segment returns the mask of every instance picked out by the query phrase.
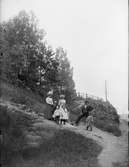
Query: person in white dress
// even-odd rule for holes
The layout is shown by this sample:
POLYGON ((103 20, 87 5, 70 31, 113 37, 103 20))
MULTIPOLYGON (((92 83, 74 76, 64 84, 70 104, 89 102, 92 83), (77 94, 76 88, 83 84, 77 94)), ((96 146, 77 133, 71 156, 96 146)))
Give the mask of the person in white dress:
POLYGON ((64 124, 65 126, 66 122, 68 122, 69 118, 69 113, 65 105, 64 105, 60 107, 60 124, 64 124))
POLYGON ((60 96, 59 100, 58 105, 61 107, 65 105, 66 105, 65 95, 60 95, 60 96))
POLYGON ((66 104, 65 95, 60 95, 60 98, 58 102, 58 105, 53 115, 54 120, 59 124, 66 124, 67 121, 68 123, 69 117, 69 113, 66 107, 66 104))

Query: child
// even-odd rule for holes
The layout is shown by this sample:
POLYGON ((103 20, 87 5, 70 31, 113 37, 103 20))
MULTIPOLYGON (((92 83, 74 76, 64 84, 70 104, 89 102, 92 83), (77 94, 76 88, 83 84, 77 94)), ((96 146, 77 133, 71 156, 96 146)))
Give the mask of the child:
POLYGON ((93 116, 91 115, 91 111, 89 115, 86 119, 86 129, 87 131, 90 127, 90 131, 92 131, 93 120, 93 116))
POLYGON ((61 94, 63 95, 60 95, 59 101, 58 104, 61 108, 63 105, 66 105, 65 95, 61 94))
POLYGON ((60 123, 65 125, 69 118, 69 114, 67 109, 66 108, 64 104, 61 108, 60 106, 60 123))

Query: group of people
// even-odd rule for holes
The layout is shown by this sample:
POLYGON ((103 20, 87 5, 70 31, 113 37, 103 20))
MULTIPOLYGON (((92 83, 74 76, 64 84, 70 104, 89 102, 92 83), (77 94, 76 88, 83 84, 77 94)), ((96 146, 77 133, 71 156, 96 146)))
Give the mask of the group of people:
MULTIPOLYGON (((54 102, 52 96, 53 96, 53 92, 51 91, 47 93, 46 103, 49 104, 52 108, 52 118, 56 123, 61 125, 64 124, 69 121, 69 112, 66 106, 66 104, 65 95, 60 95, 58 102, 54 102)), ((92 131, 93 119, 93 114, 94 108, 90 105, 89 101, 86 100, 84 103, 84 104, 81 108, 81 115, 79 115, 79 116, 75 122, 76 127, 77 126, 83 117, 85 120, 86 126, 86 130, 88 130, 92 131)))
POLYGON ((46 103, 50 105, 52 109, 52 119, 58 124, 66 124, 67 121, 68 123, 69 117, 69 112, 66 106, 66 104, 65 95, 61 94, 58 101, 54 102, 52 97, 53 93, 54 92, 48 92, 48 95, 46 99, 46 103))

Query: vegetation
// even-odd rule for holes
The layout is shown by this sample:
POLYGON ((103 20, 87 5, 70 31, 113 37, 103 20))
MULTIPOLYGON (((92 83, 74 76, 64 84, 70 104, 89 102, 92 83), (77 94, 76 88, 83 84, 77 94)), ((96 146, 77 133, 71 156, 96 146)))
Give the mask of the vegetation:
POLYGON ((8 82, 8 81, 1 79, 1 82, 0 87, 2 96, 1 97, 2 100, 8 102, 14 103, 14 105, 20 104, 24 106, 24 110, 29 110, 29 109, 33 111, 35 111, 35 113, 44 113, 44 117, 47 119, 49 119, 51 115, 50 116, 50 111, 49 106, 45 103, 44 102, 43 98, 38 94, 34 93, 33 91, 29 89, 29 90, 26 88, 20 88, 16 86, 9 83, 8 82))
POLYGON ((0 24, 0 37, 1 35, 0 44, 0 54, 1 52, 0 59, 1 67, 0 71, 2 78, 6 78, 10 82, 18 86, 27 87, 43 96, 44 94, 44 90, 49 90, 52 88, 54 88, 56 94, 60 93, 61 90, 64 89, 66 94, 66 98, 68 98, 68 101, 71 100, 71 96, 75 93, 73 77, 73 69, 71 68, 69 60, 68 60, 66 51, 60 47, 54 51, 51 46, 46 43, 44 38, 45 36, 45 31, 38 28, 38 22, 36 18, 33 13, 28 14, 24 11, 21 11, 18 15, 6 22, 0 24))
MULTIPOLYGON (((119 115, 118 115, 116 110, 109 102, 105 102, 101 100, 96 100, 91 98, 87 98, 87 99, 93 107, 95 109, 93 113, 92 112, 94 119, 94 125, 98 128, 105 131, 112 133, 116 136, 120 136, 121 134, 121 132, 119 128, 119 115)), ((71 118, 74 122, 76 119, 78 115, 79 117, 79 114, 81 114, 80 106, 82 105, 81 102, 82 104, 82 99, 80 100, 78 100, 74 102, 71 106, 71 112, 72 110, 71 116, 71 118), (78 103, 79 102, 81 103, 78 103)), ((84 99, 83 100, 84 102, 84 99)))
POLYGON ((129 157, 127 157, 125 161, 126 162, 120 163, 115 163, 114 162, 113 167, 128 167, 129 163, 129 157))
MULTIPOLYGON (((97 157, 101 150, 99 146, 90 139, 87 139, 80 135, 67 131, 56 131, 55 135, 50 139, 46 139, 42 138, 42 142, 41 147, 31 148, 33 147, 25 148, 26 144, 25 131, 29 132, 34 120, 30 115, 25 114, 25 111, 29 110, 38 113, 44 113, 45 118, 49 119, 50 115, 50 108, 44 103, 44 99, 48 90, 53 89, 55 98, 57 99, 60 93, 65 93, 68 106, 70 110, 70 117, 73 122, 79 114, 80 106, 80 99, 76 96, 75 85, 73 79, 73 70, 68 59, 66 51, 60 47, 54 50, 49 46, 45 40, 45 31, 38 28, 38 22, 33 13, 27 14, 24 10, 18 14, 18 15, 6 22, 0 23, 0 67, 0 78, 1 82, 0 87, 1 94, 0 117, 0 127, 4 136, 4 142, 0 146, 4 152, 7 152, 7 158, 11 159, 10 167, 39 166, 52 167, 51 163, 56 167, 73 167, 82 167, 86 165, 90 167, 97 166, 97 157), (14 107, 13 109, 8 108, 7 105, 2 105, 2 101, 11 103, 14 107), (15 160, 13 158, 15 154, 15 160)), ((119 124, 119 118, 115 109, 112 105, 98 100, 89 99, 96 110, 93 114, 95 119, 95 126, 101 129, 113 133, 118 136, 120 135, 119 124)))
POLYGON ((35 166, 41 166, 50 167, 52 163, 56 167, 66 166, 67 167, 75 166, 80 166, 82 167, 86 165, 92 167, 96 164, 97 167, 97 157, 100 152, 102 148, 90 139, 87 139, 80 135, 78 135, 72 132, 68 131, 61 130, 59 131, 54 128, 49 130, 48 129, 47 125, 43 125, 43 128, 36 129, 35 132, 37 134, 42 134, 43 132, 42 141, 40 147, 26 147, 26 142, 25 132, 32 133, 32 124, 34 120, 29 114, 29 116, 24 113, 28 106, 28 102, 31 103, 31 100, 36 104, 31 106, 33 111, 40 103, 40 107, 43 109, 44 104, 41 103, 39 97, 33 94, 32 94, 30 90, 28 92, 24 89, 15 88, 9 84, 4 82, 2 89, 5 94, 2 100, 7 102, 9 101, 13 108, 7 106, 9 105, 3 105, 1 100, 0 121, 1 123, 0 128, 3 128, 6 138, 4 145, 0 145, 3 151, 7 153, 6 155, 1 154, 6 160, 4 164, 5 167, 15 167, 19 166, 23 167, 27 165, 32 167, 35 166), (48 131, 50 137, 54 130, 56 132, 54 136, 49 139, 44 137, 48 131), (13 102, 14 98, 12 97, 16 97, 21 95, 20 101, 13 102), (27 103, 21 103, 26 95, 28 99, 27 103), (7 95, 5 90, 7 90, 8 94, 7 95))
POLYGON ((44 141, 40 148, 30 148, 23 151, 22 150, 22 155, 18 155, 15 157, 15 161, 10 164, 10 166, 17 167, 23 167, 27 165, 29 167, 33 167, 38 166, 38 167, 42 166, 49 167, 53 166, 56 167, 82 167, 87 165, 87 166, 91 167, 98 166, 97 161, 97 157, 100 152, 102 148, 95 143, 95 142, 90 139, 85 139, 82 135, 76 134, 73 132, 63 130, 57 132, 54 137, 48 140, 44 141))
POLYGON ((6 107, 8 106, 0 103, 0 128, 2 133, 1 144, 0 143, 1 151, 1 160, 4 162, 9 161, 11 157, 14 152, 20 152, 23 148, 26 142, 25 143, 24 133, 25 129, 27 129, 31 126, 32 122, 31 118, 18 110, 6 107))
MULTIPOLYGON (((51 166, 51 163, 58 167, 59 166, 64 165, 64 164, 69 167, 73 165, 75 167, 80 165, 81 167, 86 165, 92 167, 97 166, 97 162, 96 158, 100 152, 101 148, 95 143, 90 139, 90 140, 85 139, 80 135, 75 134, 71 132, 61 131, 56 131, 55 135, 51 138, 46 140, 47 139, 42 138, 42 144, 39 149, 39 147, 33 148, 34 147, 25 148, 26 142, 24 134, 24 130, 25 132, 28 128, 28 132, 33 121, 31 119, 27 119, 26 115, 20 113, 18 108, 15 112, 11 114, 10 111, 14 111, 14 109, 12 110, 7 110, 9 115, 13 115, 9 118, 13 119, 13 122, 17 122, 19 124, 14 124, 13 126, 15 130, 13 135, 13 131, 9 131, 12 133, 8 133, 7 137, 8 139, 8 135, 13 136, 15 140, 12 140, 16 142, 18 147, 15 147, 14 151, 12 152, 14 145, 14 144, 9 141, 9 145, 12 147, 7 147, 5 148, 10 148, 10 150, 8 150, 8 156, 10 161, 11 159, 9 167, 16 167, 21 165, 22 167, 27 166, 27 165, 32 167, 35 166, 42 166, 42 164, 47 167, 51 166), (63 164, 60 162, 66 162, 65 159, 68 160, 67 163, 63 163, 63 164), (15 134, 20 137, 17 137, 17 141, 15 138, 16 138, 15 134), (70 162, 70 158, 75 160, 70 162), (49 158, 51 157, 55 157, 53 159, 49 158), (60 155, 59 152, 60 152, 62 153, 60 155), (14 120, 16 119, 17 121, 14 120), (58 152, 57 151, 59 148, 58 152), (50 154, 51 156, 48 155, 50 154)), ((14 107, 16 106, 23 105, 22 111, 23 110, 24 111, 29 108, 31 107, 32 111, 39 112, 44 112, 45 114, 46 109, 49 110, 41 97, 37 94, 33 93, 33 91, 21 88, 18 88, 17 86, 10 84, 4 80, 2 80, 1 85, 2 95, 1 99, 4 101, 8 102, 9 101, 14 107)), ((43 125, 43 129, 39 128, 41 129, 36 130, 36 134, 40 130, 44 134, 47 132, 45 131, 49 132, 49 136, 55 130, 48 131, 47 127, 43 125)), ((77 100, 75 105, 70 107, 75 108, 79 106, 80 102, 81 101, 77 100)), ((76 112, 75 119, 77 118, 78 110, 76 112)), ((73 116, 74 115, 74 111, 72 111, 73 116)), ((0 116, 0 118, 5 118, 2 116, 0 116)), ((30 118, 30 114, 29 117, 30 118)), ((6 163, 5 166, 6 167, 6 163)))
POLYGON ((115 108, 108 102, 103 102, 94 100, 93 103, 92 101, 94 108, 95 106, 95 112, 93 113, 95 120, 94 125, 95 123, 95 126, 101 129, 109 132, 115 134, 113 135, 120 136, 121 134, 121 132, 119 128, 119 117, 115 108))

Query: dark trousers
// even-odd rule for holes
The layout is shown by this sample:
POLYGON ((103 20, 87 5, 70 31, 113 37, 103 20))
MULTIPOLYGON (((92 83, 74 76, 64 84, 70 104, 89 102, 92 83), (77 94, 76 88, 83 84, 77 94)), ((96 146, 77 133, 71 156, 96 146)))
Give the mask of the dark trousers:
POLYGON ((87 118, 89 116, 85 113, 84 113, 78 117, 75 123, 77 126, 78 124, 83 117, 87 118))
POLYGON ((59 120, 60 116, 56 116, 55 119, 54 119, 57 124, 59 124, 59 120))
POLYGON ((56 106, 52 105, 49 105, 50 110, 50 114, 48 119, 53 121, 54 120, 52 116, 53 115, 55 110, 56 110, 56 106))
POLYGON ((56 105, 53 105, 52 108, 52 112, 51 110, 52 114, 54 114, 54 112, 56 109, 56 105))
POLYGON ((61 120, 61 124, 64 124, 65 125, 67 121, 68 120, 62 119, 61 120))
POLYGON ((54 105, 49 105, 50 107, 50 109, 53 116, 55 109, 56 111, 56 106, 54 105))
POLYGON ((89 124, 86 128, 88 131, 90 127, 90 131, 92 131, 92 126, 90 125, 89 124))

